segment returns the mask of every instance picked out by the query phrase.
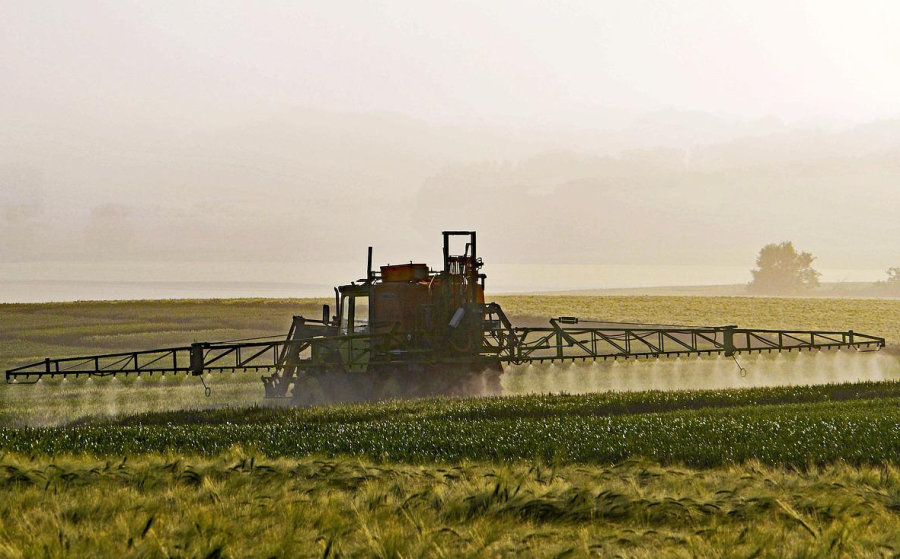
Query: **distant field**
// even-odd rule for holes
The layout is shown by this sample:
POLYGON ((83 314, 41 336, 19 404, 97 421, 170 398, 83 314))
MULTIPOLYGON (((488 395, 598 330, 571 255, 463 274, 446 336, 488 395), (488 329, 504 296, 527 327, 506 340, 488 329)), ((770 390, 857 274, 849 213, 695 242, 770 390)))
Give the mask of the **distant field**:
MULTIPOLYGON (((293 315, 320 316, 322 303, 333 303, 328 299, 234 299, 230 300, 188 300, 11 304, 0 305, 0 368, 48 357, 188 344, 194 340, 216 341, 264 335, 286 333, 293 315)), ((493 298, 513 317, 538 317, 544 319, 565 314, 590 319, 645 322, 663 324, 738 324, 744 327, 774 328, 849 329, 885 336, 891 345, 900 345, 900 299, 815 299, 673 296, 637 296, 609 297, 561 295, 557 296, 505 296, 493 298)))
MULTIPOLYGON (((400 557, 515 556, 879 556, 900 553, 900 382, 876 382, 703 391, 637 391, 644 387, 677 388, 720 378, 741 379, 733 362, 712 359, 621 366, 619 385, 585 385, 585 377, 608 377, 609 369, 529 368, 509 371, 503 389, 544 392, 618 388, 636 391, 400 402, 310 409, 258 407, 262 392, 257 375, 209 375, 212 396, 206 399, 197 379, 180 377, 56 381, 0 389, 0 556, 400 557)), ((286 331, 292 314, 319 316, 322 300, 229 300, 0 305, 0 368, 44 358, 259 336, 286 331)), ((497 298, 508 313, 525 321, 561 315, 612 321, 858 330, 886 337, 893 351, 900 345, 900 301, 699 297, 516 296, 497 298)), ((796 358, 745 358, 748 383, 790 383, 813 379, 897 378, 897 356, 885 352, 874 355, 837 354, 796 358), (828 363, 839 370, 815 377, 828 363)))
MULTIPOLYGON (((688 296, 711 297, 744 297, 748 296, 746 284, 734 284, 685 286, 670 286, 627 288, 608 288, 568 291, 551 293, 555 295, 596 296, 688 296)), ((882 283, 874 282, 826 282, 802 297, 805 298, 850 298, 854 299, 873 298, 900 298, 900 290, 895 286, 889 287, 882 283)))

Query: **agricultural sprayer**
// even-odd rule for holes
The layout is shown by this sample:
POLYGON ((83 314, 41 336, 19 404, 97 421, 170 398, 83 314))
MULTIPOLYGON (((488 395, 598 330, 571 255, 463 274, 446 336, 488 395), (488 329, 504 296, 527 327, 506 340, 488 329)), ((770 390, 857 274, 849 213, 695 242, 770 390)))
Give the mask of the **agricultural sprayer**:
POLYGON ((573 317, 558 317, 543 327, 515 327, 497 303, 485 303, 485 280, 474 231, 447 231, 443 233, 443 267, 434 271, 424 264, 387 265, 373 271, 371 246, 369 250, 366 277, 335 289, 335 314, 324 304, 320 320, 296 316, 286 336, 237 341, 193 343, 187 346, 40 361, 6 371, 7 383, 32 384, 43 378, 181 373, 199 376, 216 372, 268 372, 261 377, 267 398, 288 398, 299 404, 429 396, 500 393, 500 377, 506 364, 660 358, 694 355, 734 355, 751 352, 782 352, 842 349, 881 350, 885 339, 849 331, 746 330, 733 325, 694 327, 589 322, 573 317), (451 245, 459 245, 463 253, 451 254, 451 245))

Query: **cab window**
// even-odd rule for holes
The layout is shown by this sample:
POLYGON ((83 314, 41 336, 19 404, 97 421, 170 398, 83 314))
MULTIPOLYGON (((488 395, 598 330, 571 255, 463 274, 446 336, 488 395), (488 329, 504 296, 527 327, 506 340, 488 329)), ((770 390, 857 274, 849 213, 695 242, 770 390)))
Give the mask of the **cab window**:
POLYGON ((342 300, 342 307, 340 329, 341 335, 358 334, 368 333, 369 311, 369 306, 368 295, 362 294, 356 295, 345 295, 342 300))

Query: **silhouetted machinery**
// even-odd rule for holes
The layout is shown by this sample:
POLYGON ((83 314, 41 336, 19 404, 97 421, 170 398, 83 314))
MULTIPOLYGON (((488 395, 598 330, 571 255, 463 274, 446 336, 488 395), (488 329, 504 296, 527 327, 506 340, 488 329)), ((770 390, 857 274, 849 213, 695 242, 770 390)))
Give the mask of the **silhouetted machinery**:
POLYGON ((41 378, 182 373, 200 376, 213 372, 268 371, 262 378, 267 398, 289 398, 301 405, 328 402, 341 402, 444 395, 499 394, 503 364, 676 357, 681 356, 836 349, 881 350, 885 339, 849 331, 805 331, 744 329, 733 326, 694 327, 588 322, 571 316, 551 319, 546 327, 515 327, 497 303, 485 303, 485 280, 474 231, 447 231, 443 233, 443 265, 438 271, 417 263, 381 267, 373 272, 370 246, 366 277, 335 289, 335 316, 326 304, 320 320, 295 316, 287 336, 228 342, 193 343, 189 346, 73 358, 50 359, 6 371, 7 383, 35 383, 41 378), (463 245, 461 254, 451 254, 451 245, 463 245))

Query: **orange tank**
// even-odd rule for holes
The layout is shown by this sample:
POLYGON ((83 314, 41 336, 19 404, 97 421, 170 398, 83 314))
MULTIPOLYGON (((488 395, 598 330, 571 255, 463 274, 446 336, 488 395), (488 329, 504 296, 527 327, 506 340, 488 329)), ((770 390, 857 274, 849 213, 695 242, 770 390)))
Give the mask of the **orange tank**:
POLYGON ((418 282, 428 279, 429 273, 429 267, 425 264, 411 264, 381 266, 381 279, 383 283, 404 282, 418 282))

